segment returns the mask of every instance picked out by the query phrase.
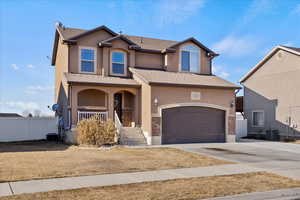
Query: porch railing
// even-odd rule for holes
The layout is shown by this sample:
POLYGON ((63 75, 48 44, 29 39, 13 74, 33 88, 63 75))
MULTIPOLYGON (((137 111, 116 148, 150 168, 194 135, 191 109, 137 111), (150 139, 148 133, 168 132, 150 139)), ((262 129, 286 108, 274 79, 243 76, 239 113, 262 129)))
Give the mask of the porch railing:
POLYGON ((114 118, 115 126, 117 130, 118 139, 119 138, 121 137, 121 130, 123 126, 120 120, 116 111, 114 111, 114 118))
POLYGON ((120 120, 116 111, 114 111, 114 119, 116 128, 119 130, 121 129, 123 125, 122 124, 120 120))
POLYGON ((78 121, 82 120, 83 119, 88 119, 95 116, 97 118, 101 121, 105 121, 107 120, 108 112, 104 112, 90 111, 78 111, 78 121))

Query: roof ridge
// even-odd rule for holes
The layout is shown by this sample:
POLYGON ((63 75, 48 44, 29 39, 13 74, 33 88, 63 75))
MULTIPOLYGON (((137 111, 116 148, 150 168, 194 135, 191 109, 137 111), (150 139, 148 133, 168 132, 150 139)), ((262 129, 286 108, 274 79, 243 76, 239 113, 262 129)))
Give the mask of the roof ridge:
POLYGON ((63 27, 61 28, 70 29, 74 29, 84 31, 88 31, 88 29, 75 28, 71 27, 63 27))
POLYGON ((158 38, 148 37, 135 35, 123 34, 125 37, 128 36, 135 37, 139 37, 148 39, 152 39, 164 41, 174 42, 178 42, 180 41, 172 40, 162 39, 158 38))

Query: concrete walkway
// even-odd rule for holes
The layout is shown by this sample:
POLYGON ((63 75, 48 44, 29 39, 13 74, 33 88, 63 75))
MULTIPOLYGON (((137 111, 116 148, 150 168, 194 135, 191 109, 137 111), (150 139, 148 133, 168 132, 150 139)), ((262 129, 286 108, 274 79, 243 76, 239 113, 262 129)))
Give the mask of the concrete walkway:
POLYGON ((86 187, 91 187, 124 184, 166 180, 182 178, 204 177, 211 176, 227 175, 245 173, 262 171, 261 169, 241 164, 230 164, 226 165, 210 166, 204 167, 190 168, 186 168, 166 170, 151 171, 130 173, 110 174, 90 176, 71 177, 65 178, 46 179, 38 180, 22 181, 14 182, 0 183, 0 196, 6 196, 16 194, 43 192, 55 190, 64 190, 81 188, 86 187))
POLYGON ((204 200, 295 200, 300 199, 300 188, 294 188, 292 189, 288 189, 276 190, 264 192, 258 192, 243 194, 229 196, 213 198, 205 199, 201 199, 204 200))

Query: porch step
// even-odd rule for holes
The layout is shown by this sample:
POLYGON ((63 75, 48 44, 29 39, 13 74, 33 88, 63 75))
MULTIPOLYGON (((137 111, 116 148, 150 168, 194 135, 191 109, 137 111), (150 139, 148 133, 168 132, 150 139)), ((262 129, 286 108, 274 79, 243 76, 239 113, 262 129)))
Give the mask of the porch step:
POLYGON ((141 128, 135 127, 122 127, 120 133, 120 143, 123 145, 147 145, 146 140, 142 132, 141 128))

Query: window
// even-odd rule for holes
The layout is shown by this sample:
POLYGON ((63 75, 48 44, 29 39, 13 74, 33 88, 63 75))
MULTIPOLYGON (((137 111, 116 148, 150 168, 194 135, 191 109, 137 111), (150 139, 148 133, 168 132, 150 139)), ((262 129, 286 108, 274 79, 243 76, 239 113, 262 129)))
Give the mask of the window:
POLYGON ((252 125, 255 127, 263 127, 264 125, 264 111, 253 111, 252 114, 252 125))
POLYGON ((186 72, 190 72, 199 73, 200 71, 200 51, 198 47, 192 45, 188 45, 181 48, 180 57, 181 55, 181 71, 186 72))
POLYGON ((112 51, 112 65, 111 63, 112 70, 111 68, 112 74, 123 75, 125 74, 126 58, 125 53, 123 52, 118 51, 114 51, 113 53, 112 51))
POLYGON ((90 73, 94 73, 95 71, 95 58, 96 54, 95 53, 95 49, 81 48, 80 49, 80 72, 90 73))

